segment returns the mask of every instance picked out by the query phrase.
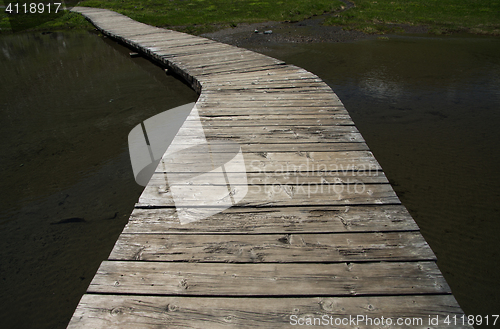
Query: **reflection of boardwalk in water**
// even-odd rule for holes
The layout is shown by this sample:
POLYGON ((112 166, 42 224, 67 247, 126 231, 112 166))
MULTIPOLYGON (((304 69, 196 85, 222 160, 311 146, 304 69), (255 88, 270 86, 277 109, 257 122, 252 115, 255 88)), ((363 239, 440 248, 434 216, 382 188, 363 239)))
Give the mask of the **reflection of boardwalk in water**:
POLYGON ((200 94, 197 109, 209 150, 199 147, 200 139, 189 128, 199 125, 187 119, 177 137, 181 156, 165 156, 144 191, 108 260, 103 262, 72 318, 68 328, 279 328, 311 323, 320 326, 363 328, 392 326, 449 327, 444 321, 450 320, 453 327, 461 327, 461 311, 436 264, 434 255, 420 234, 419 229, 397 197, 339 99, 324 82, 309 72, 262 55, 202 38, 148 26, 110 11, 75 7, 105 33, 154 58, 187 80, 200 94), (205 167, 215 162, 218 166, 236 158, 237 164, 212 172, 205 167), (216 146, 223 142, 238 143, 243 158, 234 157, 240 150, 216 146), (222 209, 200 219, 196 212, 218 207, 222 209), (224 191, 225 200, 205 197, 215 194, 224 191), (171 179, 172 168, 181 168, 171 179), (173 184, 180 188, 173 193, 173 184), (193 174, 201 167, 200 175, 193 174))

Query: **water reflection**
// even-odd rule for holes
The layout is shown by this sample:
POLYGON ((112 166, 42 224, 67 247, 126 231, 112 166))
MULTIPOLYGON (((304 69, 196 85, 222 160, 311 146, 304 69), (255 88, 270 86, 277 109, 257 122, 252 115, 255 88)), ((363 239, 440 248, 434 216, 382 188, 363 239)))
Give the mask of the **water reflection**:
POLYGON ((402 96, 404 92, 404 88, 388 74, 388 70, 384 65, 378 67, 367 72, 361 78, 360 84, 360 88, 362 92, 371 97, 376 98, 382 101, 386 101, 393 102, 402 96))

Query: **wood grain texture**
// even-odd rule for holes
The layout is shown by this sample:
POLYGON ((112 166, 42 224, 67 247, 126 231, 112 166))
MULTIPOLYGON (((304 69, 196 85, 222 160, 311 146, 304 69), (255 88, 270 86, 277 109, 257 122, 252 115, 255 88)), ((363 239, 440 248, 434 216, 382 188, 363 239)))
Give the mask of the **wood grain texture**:
POLYGON ((448 285, 434 262, 393 262, 321 264, 312 266, 300 264, 270 264, 266 263, 244 264, 230 264, 220 263, 216 265, 203 263, 176 263, 129 261, 103 261, 88 289, 88 293, 207 296, 341 296, 370 295, 409 295, 451 293, 448 285))
MULTIPOLYGON (((200 116, 203 127, 267 127, 269 128, 275 126, 292 126, 296 127, 305 126, 314 126, 318 127, 325 126, 332 126, 343 125, 348 126, 355 125, 348 114, 330 114, 316 115, 313 117, 310 115, 296 114, 298 115, 290 114, 278 115, 274 114, 260 115, 247 114, 247 115, 242 114, 234 116, 230 115, 216 114, 209 115, 208 113, 200 116)), ((186 119, 185 126, 189 127, 192 121, 186 119)))
POLYGON ((435 256, 419 232, 392 232, 386 233, 314 234, 274 234, 242 235, 214 234, 210 235, 148 234, 139 235, 133 234, 122 234, 118 240, 108 260, 134 260, 175 262, 219 262, 242 263, 283 263, 300 262, 305 263, 328 262, 383 261, 397 261, 435 260, 435 256))
MULTIPOLYGON (((287 173, 296 172, 306 175, 309 172, 324 172, 326 177, 327 175, 336 176, 349 172, 365 171, 376 172, 383 171, 371 151, 363 151, 333 152, 328 149, 329 144, 321 143, 324 149, 324 152, 303 152, 299 151, 281 152, 247 152, 245 145, 242 147, 245 172, 258 172, 273 173, 277 175, 283 175, 287 173)), ((156 172, 165 172, 167 168, 177 164, 179 165, 178 171, 187 172, 197 172, 199 167, 204 165, 199 162, 199 159, 205 159, 206 153, 203 148, 194 148, 187 148, 176 154, 165 155, 157 168, 156 172), (185 167, 190 164, 194 167, 185 167)), ((224 154, 225 144, 214 142, 211 146, 211 155, 224 154)), ((186 145, 190 145, 192 138, 190 137, 178 143, 186 145)))
POLYGON ((298 232, 308 233, 363 232, 410 231, 419 229, 409 214, 405 207, 400 205, 385 205, 383 206, 335 206, 325 207, 317 206, 311 207, 229 208, 208 218, 183 225, 180 224, 177 214, 174 208, 134 209, 123 233, 175 233, 181 234, 188 233, 194 234, 207 233, 280 233, 284 234, 298 232))
MULTIPOLYGON (((275 144, 284 143, 288 144, 297 143, 322 143, 353 142, 357 143, 364 142, 364 139, 354 126, 319 126, 315 127, 301 126, 293 127, 289 126, 269 127, 223 127, 221 128, 217 127, 203 126, 204 138, 212 140, 230 140, 240 144, 251 143, 270 144, 275 144)), ((190 132, 187 128, 181 135, 180 133, 176 136, 185 136, 190 142, 200 139, 199 129, 194 129, 190 132)))
POLYGON ((400 204, 399 199, 389 184, 357 185, 326 185, 304 183, 288 185, 272 185, 268 186, 252 185, 247 186, 231 185, 230 190, 218 195, 216 199, 203 197, 214 193, 214 188, 219 184, 211 183, 197 186, 185 184, 178 184, 174 186, 178 189, 173 193, 172 186, 168 186, 165 179, 161 182, 151 181, 140 196, 137 206, 148 207, 185 207, 189 208, 200 207, 216 207, 225 205, 230 199, 232 195, 243 193, 243 199, 237 202, 235 206, 243 207, 282 206, 327 205, 369 205, 400 204))
MULTIPOLYGON (((315 185, 334 185, 339 190, 343 188, 347 188, 347 185, 376 184, 385 184, 389 183, 384 173, 380 171, 374 170, 373 171, 359 172, 349 171, 343 172, 339 171, 333 172, 324 172, 320 171, 312 172, 288 172, 278 173, 261 171, 249 172, 242 175, 232 175, 231 184, 236 185, 275 186, 289 186, 306 184, 315 185)), ((226 182, 221 182, 217 180, 218 174, 213 172, 209 173, 203 173, 206 180, 202 182, 196 180, 192 173, 183 171, 181 167, 180 172, 167 174, 171 177, 175 177, 177 184, 198 185, 226 185, 226 182)), ((150 183, 164 184, 168 179, 163 172, 155 172, 150 183)), ((232 170, 229 172, 236 172, 232 170)))
MULTIPOLYGON (((84 295, 68 328, 73 329, 94 328, 98 329, 175 328, 191 328, 202 329, 225 328, 290 328, 298 319, 332 317, 333 325, 326 328, 373 328, 368 319, 391 318, 394 323, 390 328, 429 328, 429 317, 434 318, 438 317, 438 323, 431 328, 450 328, 444 321, 447 316, 461 317, 463 313, 452 295, 423 296, 355 297, 273 298, 211 298, 122 296, 110 295, 84 295), (411 325, 396 325, 397 318, 410 318, 411 325), (349 316, 355 317, 363 315, 359 322, 349 325, 349 316), (335 325, 335 321, 344 321, 347 325, 335 325)), ((325 328, 325 325, 311 325, 306 328, 325 328)), ((457 325, 452 328, 471 328, 473 327, 457 325)))

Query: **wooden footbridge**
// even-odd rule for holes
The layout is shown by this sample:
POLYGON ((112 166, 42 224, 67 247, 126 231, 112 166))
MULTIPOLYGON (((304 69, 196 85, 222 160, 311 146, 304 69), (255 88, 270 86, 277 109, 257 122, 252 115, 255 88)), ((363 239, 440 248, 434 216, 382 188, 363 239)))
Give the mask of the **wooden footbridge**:
POLYGON ((177 134, 181 157, 165 156, 148 184, 108 259, 103 262, 71 319, 68 328, 287 328, 303 325, 336 328, 406 327, 435 328, 462 327, 462 312, 436 264, 435 256, 421 235, 418 227, 398 198, 340 100, 325 83, 312 73, 267 56, 207 39, 143 24, 109 10, 76 7, 72 10, 83 14, 103 33, 127 45, 185 79, 200 95, 195 108, 177 134), (174 192, 171 168, 179 168, 180 188, 174 192), (212 171, 197 168, 219 161, 212 171), (199 151, 203 142, 210 148, 209 154, 199 151), (224 178, 223 184, 212 183, 217 175, 224 178), (224 197, 216 199, 222 188, 226 188, 224 197))

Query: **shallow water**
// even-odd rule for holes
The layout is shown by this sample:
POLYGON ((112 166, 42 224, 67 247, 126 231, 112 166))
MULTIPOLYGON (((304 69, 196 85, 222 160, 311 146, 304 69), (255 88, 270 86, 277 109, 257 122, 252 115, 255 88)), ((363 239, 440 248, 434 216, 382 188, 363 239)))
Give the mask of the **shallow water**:
POLYGON ((423 234, 438 258, 438 264, 459 303, 467 314, 497 314, 500 303, 500 246, 498 238, 500 234, 500 129, 500 39, 477 37, 408 37, 392 36, 387 40, 372 39, 349 43, 325 44, 280 44, 252 49, 304 68, 316 74, 329 84, 343 102, 395 189, 403 204, 407 207, 421 229, 423 234))
POLYGON ((114 244, 143 188, 135 183, 129 158, 127 140, 129 131, 143 120, 173 107, 195 101, 198 95, 187 86, 170 76, 165 75, 162 69, 141 58, 130 58, 128 49, 95 34, 70 32, 46 34, 23 34, 0 37, 0 123, 0 150, 2 171, 0 225, 0 283, 3 298, 0 313, 3 328, 65 328, 80 298, 85 291, 102 260, 106 259, 114 244))

